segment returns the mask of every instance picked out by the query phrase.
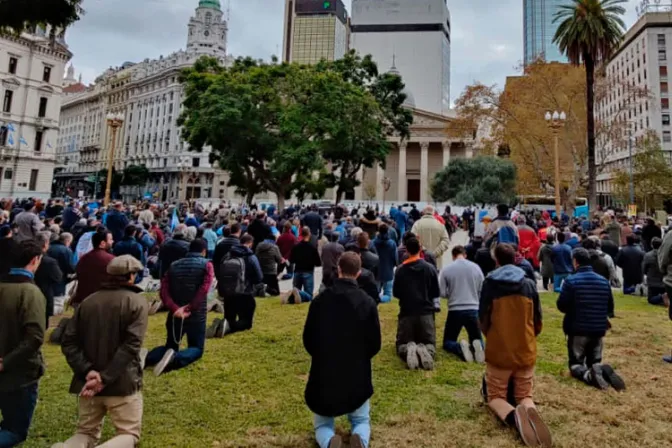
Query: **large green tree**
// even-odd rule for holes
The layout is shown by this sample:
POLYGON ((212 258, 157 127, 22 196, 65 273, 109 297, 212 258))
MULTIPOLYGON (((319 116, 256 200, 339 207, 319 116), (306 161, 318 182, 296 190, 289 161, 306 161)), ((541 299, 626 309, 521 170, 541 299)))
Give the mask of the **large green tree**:
POLYGON ((513 204, 516 194, 516 168, 513 162, 492 156, 480 156, 472 159, 463 158, 454 160, 442 170, 437 173, 431 185, 431 194, 433 199, 438 202, 452 202, 456 205, 462 206, 496 204, 502 203, 513 204))
POLYGON ((131 165, 123 170, 120 185, 129 186, 140 186, 145 185, 149 177, 149 170, 143 165, 131 165))
POLYGON ((405 86, 400 76, 394 73, 379 73, 377 65, 369 54, 362 58, 353 50, 346 54, 343 58, 332 62, 322 61, 315 67, 318 72, 335 72, 346 82, 328 86, 324 93, 325 97, 330 99, 324 104, 330 109, 326 114, 332 118, 326 121, 325 138, 322 147, 322 156, 332 169, 324 180, 328 187, 337 189, 336 203, 340 202, 345 192, 352 191, 362 183, 356 176, 362 168, 372 168, 376 165, 384 166, 391 147, 387 140, 387 136, 398 135, 403 139, 408 137, 413 118, 412 112, 403 106, 406 96, 403 92, 405 86))
POLYGON ((597 65, 608 60, 620 45, 625 27, 622 17, 625 13, 624 5, 628 0, 571 0, 571 4, 560 6, 553 22, 559 22, 554 41, 573 65, 585 65, 586 75, 586 93, 588 157, 588 186, 589 206, 591 210, 595 210, 597 206, 597 196, 596 183, 597 171, 595 145, 595 117, 594 110, 595 96, 594 92, 595 80, 595 70, 597 65))
POLYGON ((0 33, 5 32, 19 32, 27 28, 31 28, 37 26, 50 26, 54 29, 64 29, 78 20, 83 13, 81 6, 83 0, 0 0, 0 33))

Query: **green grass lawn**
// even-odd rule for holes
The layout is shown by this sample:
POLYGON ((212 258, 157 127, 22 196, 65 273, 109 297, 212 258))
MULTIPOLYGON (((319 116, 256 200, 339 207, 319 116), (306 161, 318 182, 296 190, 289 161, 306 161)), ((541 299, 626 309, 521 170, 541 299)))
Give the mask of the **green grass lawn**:
MULTIPOLYGON (((313 447, 311 412, 305 406, 303 397, 310 361, 302 346, 301 334, 308 306, 281 306, 278 299, 259 300, 253 330, 217 340, 207 340, 204 358, 188 368, 156 378, 148 370, 145 378, 142 447, 313 447)), ((567 375, 565 339, 561 328, 562 316, 554 307, 554 295, 544 294, 544 332, 540 335, 535 399, 554 436, 556 447, 659 447, 672 445, 670 402, 672 398, 672 366, 662 364, 661 357, 672 344, 672 323, 667 320, 666 310, 648 305, 645 299, 617 297, 617 318, 612 320, 613 329, 606 338, 605 361, 612 364, 626 380, 628 390, 623 393, 597 391, 572 379, 567 375)), ((395 354, 394 344, 398 306, 394 303, 380 306, 383 348, 373 362, 375 394, 372 399, 372 447, 500 447, 519 446, 514 434, 501 426, 481 403, 479 394, 482 365, 464 363, 441 351, 437 356, 436 371, 407 371, 395 354)), ((40 384, 40 397, 28 442, 24 446, 41 448, 66 439, 74 432, 77 418, 77 397, 67 394, 71 373, 58 347, 49 345, 44 348, 48 370, 40 384)), ((146 346, 150 348, 165 341, 165 313, 151 317, 146 346)), ((441 341, 446 314, 445 308, 437 318, 437 340, 441 341)), ((340 418, 339 427, 346 432, 348 422, 340 418)), ((106 424, 104 438, 111 436, 111 428, 106 424)))

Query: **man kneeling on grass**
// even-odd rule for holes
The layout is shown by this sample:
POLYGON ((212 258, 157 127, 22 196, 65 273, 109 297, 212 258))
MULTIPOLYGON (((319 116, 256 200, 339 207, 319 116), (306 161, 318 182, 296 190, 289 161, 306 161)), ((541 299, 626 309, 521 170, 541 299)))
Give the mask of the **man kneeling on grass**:
POLYGON ((495 260, 498 268, 490 273, 483 283, 480 300, 479 314, 480 324, 486 338, 485 359, 486 363, 485 382, 488 405, 501 420, 510 426, 516 428, 526 446, 543 447, 550 447, 552 443, 551 434, 536 409, 532 397, 535 364, 537 352, 536 337, 542 330, 541 306, 535 282, 525 277, 525 272, 515 265, 516 251, 510 244, 498 244, 495 249, 495 260), (513 393, 517 407, 512 406, 506 399, 511 379, 513 383, 513 393))
POLYGON ((165 346, 157 347, 147 354, 146 365, 155 366, 154 374, 158 376, 165 372, 183 368, 200 359, 203 354, 205 342, 207 307, 207 295, 214 278, 214 270, 211 262, 206 258, 207 252, 207 243, 201 239, 196 239, 190 243, 189 251, 186 257, 174 262, 161 280, 161 300, 169 312, 166 321, 167 338, 165 346), (179 352, 179 346, 183 335, 187 336, 188 348, 179 352))
POLYGON ((607 389, 610 385, 619 391, 625 389, 625 384, 610 365, 602 364, 603 339, 609 327, 608 316, 613 314, 614 308, 613 294, 608 280, 593 271, 590 254, 586 249, 581 248, 573 250, 573 262, 577 273, 570 276, 564 282, 557 304, 558 309, 564 313, 563 329, 568 338, 567 343, 570 371, 573 377, 600 389, 607 389))
POLYGON ((357 286, 357 280, 361 267, 361 260, 358 254, 347 252, 340 257, 338 264, 338 279, 311 302, 303 334, 303 345, 312 358, 310 373, 305 393, 306 404, 314 414, 314 424, 316 439, 320 448, 342 448, 342 439, 334 432, 334 417, 347 414, 352 427, 350 448, 365 448, 369 446, 370 432, 370 399, 373 394, 371 360, 381 349, 381 333, 376 302, 357 286))
POLYGON ((141 391, 143 375, 141 365, 140 352, 147 328, 148 314, 148 301, 140 294, 142 290, 135 285, 136 275, 144 269, 143 265, 131 255, 123 255, 112 260, 107 266, 109 281, 103 285, 103 289, 91 295, 79 305, 63 333, 62 350, 74 374, 69 392, 78 395, 79 419, 76 434, 64 443, 55 444, 52 448, 75 448, 96 446, 100 438, 104 419, 108 412, 117 436, 100 446, 111 447, 133 447, 139 442, 142 422, 143 400, 141 391))
POLYGON ((408 368, 412 370, 417 369, 420 364, 424 370, 432 370, 434 366, 434 360, 436 340, 435 327, 435 313, 434 298, 440 297, 437 270, 420 257, 421 245, 417 239, 413 238, 406 241, 406 246, 409 256, 395 272, 393 284, 393 296, 399 299, 400 313, 399 311, 396 345, 398 355, 407 363, 408 368))

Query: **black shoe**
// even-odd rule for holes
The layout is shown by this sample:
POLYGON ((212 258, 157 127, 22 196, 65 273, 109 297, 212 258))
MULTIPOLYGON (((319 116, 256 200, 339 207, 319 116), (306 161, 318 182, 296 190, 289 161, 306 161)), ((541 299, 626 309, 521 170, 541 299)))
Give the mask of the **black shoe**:
POLYGON ((602 372, 605 380, 617 391, 622 391, 626 389, 626 386, 624 381, 615 371, 610 365, 602 365, 602 372))
POLYGON ((350 448, 365 448, 364 442, 358 434, 353 434, 350 438, 350 448))
POLYGON ((336 435, 332 437, 328 446, 328 448, 342 448, 343 444, 342 439, 339 435, 336 435))
POLYGON ((596 364, 591 367, 590 374, 592 378, 592 382, 594 386, 602 390, 605 390, 609 388, 609 383, 605 379, 603 375, 603 370, 601 365, 596 364))

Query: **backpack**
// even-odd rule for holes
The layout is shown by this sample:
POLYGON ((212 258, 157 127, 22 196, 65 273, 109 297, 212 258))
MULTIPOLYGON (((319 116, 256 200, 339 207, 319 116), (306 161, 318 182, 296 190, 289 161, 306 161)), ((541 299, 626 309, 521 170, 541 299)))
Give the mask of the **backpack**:
POLYGON ((497 233, 496 240, 497 238, 497 243, 502 244, 504 243, 509 244, 513 244, 518 246, 519 242, 516 233, 515 229, 508 225, 505 225, 500 228, 497 233))
POLYGON ((237 294, 243 294, 246 292, 245 271, 246 271, 245 260, 242 258, 233 258, 228 254, 221 265, 220 271, 221 275, 221 282, 219 282, 219 293, 225 297, 230 297, 237 294))

